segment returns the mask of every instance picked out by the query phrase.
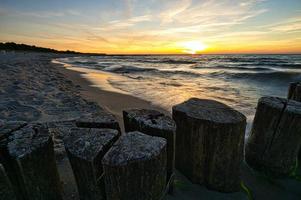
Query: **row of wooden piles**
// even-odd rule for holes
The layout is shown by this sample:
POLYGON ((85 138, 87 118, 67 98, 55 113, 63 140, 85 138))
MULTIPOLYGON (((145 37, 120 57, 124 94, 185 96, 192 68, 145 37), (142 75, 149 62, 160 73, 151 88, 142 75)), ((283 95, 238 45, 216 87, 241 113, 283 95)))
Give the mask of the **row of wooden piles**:
POLYGON ((216 101, 193 98, 172 108, 173 119, 157 111, 141 109, 132 109, 123 112, 125 133, 121 134, 117 121, 109 114, 101 114, 88 118, 84 117, 76 121, 39 124, 27 124, 23 122, 10 122, 0 125, 0 196, 4 199, 16 199, 20 200, 37 199, 62 199, 61 187, 54 156, 52 136, 55 131, 65 135, 64 142, 66 151, 77 183, 79 194, 81 200, 103 199, 114 200, 160 200, 173 191, 175 167, 194 183, 203 184, 208 188, 222 192, 235 192, 241 190, 240 168, 244 158, 252 168, 274 176, 288 176, 295 168, 301 143, 301 83, 292 83, 289 90, 288 99, 273 97, 263 97, 259 100, 251 132, 246 144, 244 145, 246 122, 246 117, 242 114, 228 106, 216 101))

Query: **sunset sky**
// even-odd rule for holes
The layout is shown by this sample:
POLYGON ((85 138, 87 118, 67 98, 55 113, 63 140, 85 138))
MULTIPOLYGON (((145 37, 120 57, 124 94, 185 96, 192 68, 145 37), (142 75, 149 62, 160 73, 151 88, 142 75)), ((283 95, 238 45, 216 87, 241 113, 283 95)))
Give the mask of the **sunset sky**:
POLYGON ((127 53, 301 53, 301 0, 162 0, 89 0, 85 1, 75 0, 0 0, 0 42, 6 42, 11 41, 64 50, 69 49, 84 52, 127 53))

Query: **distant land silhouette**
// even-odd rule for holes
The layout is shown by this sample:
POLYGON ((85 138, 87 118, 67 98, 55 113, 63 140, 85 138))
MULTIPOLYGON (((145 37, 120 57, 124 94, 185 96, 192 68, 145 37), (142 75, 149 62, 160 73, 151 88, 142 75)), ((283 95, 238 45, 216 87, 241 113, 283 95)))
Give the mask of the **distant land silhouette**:
POLYGON ((84 53, 73 51, 68 50, 64 51, 61 51, 49 48, 40 47, 34 46, 36 45, 19 44, 12 42, 8 42, 4 43, 0 43, 0 50, 13 51, 26 51, 37 52, 54 53, 71 54, 81 54, 94 56, 95 55, 107 55, 104 53, 84 53))

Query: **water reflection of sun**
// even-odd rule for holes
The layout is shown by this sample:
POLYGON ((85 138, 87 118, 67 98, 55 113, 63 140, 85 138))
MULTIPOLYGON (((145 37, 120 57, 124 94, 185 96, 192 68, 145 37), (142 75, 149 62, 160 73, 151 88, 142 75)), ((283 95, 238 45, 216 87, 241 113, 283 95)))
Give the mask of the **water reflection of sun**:
POLYGON ((181 43, 182 48, 185 53, 194 54, 199 53, 197 52, 204 51, 207 47, 208 46, 199 41, 189 41, 181 43))

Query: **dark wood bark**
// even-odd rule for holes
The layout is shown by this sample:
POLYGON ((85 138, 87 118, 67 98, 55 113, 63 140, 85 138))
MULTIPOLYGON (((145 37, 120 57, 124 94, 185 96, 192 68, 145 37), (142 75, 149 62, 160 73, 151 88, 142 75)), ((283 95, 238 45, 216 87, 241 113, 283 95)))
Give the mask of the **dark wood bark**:
POLYGON ((104 128, 115 129, 119 131, 120 133, 120 128, 118 122, 115 117, 111 114, 107 112, 102 112, 100 113, 94 114, 87 116, 81 118, 76 121, 76 125, 79 127, 88 128, 104 128))
POLYGON ((16 197, 12 188, 12 186, 10 180, 8 178, 2 165, 0 163, 0 199, 3 200, 15 200, 16 198, 16 197))
POLYGON ((64 139, 64 141, 68 157, 72 167, 77 184, 78 188, 79 195, 81 200, 98 200, 105 199, 104 181, 102 177, 103 172, 102 167, 101 161, 104 155, 118 138, 120 133, 116 130, 110 129, 98 129, 80 128, 76 128, 71 130, 70 135, 64 139))
POLYGON ((176 132, 176 168, 186 176, 194 183, 204 184, 209 188, 223 192, 232 192, 240 190, 240 166, 243 159, 243 151, 246 122, 246 117, 237 111, 219 102, 211 100, 193 98, 181 104, 174 106, 172 110, 174 119, 177 127, 176 132))
POLYGON ((2 163, 7 175, 11 182, 12 186, 12 188, 17 198, 17 199, 22 200, 26 198, 25 194, 25 190, 23 187, 24 183, 23 182, 22 176, 19 169, 15 164, 14 159, 10 156, 8 152, 7 145, 9 140, 9 136, 15 131, 20 129, 26 125, 26 122, 19 122, 17 121, 11 122, 2 121, 0 128, 0 163, 2 163))
POLYGON ((148 135, 162 137, 167 140, 167 184, 169 181, 169 189, 171 194, 173 190, 173 180, 170 180, 174 173, 175 151, 175 128, 176 130, 175 122, 169 117, 155 110, 137 109, 127 110, 123 111, 123 115, 125 131, 128 132, 135 131, 139 131, 143 133, 148 135))
POLYGON ((158 200, 165 195, 164 194, 166 185, 166 162, 167 157, 166 148, 166 140, 163 138, 150 136, 137 132, 128 132, 130 133, 123 134, 105 156, 102 161, 104 169, 105 175, 106 192, 108 200, 158 200))
POLYGON ((301 102, 274 97, 261 97, 259 100, 250 136, 246 145, 245 158, 247 163, 253 168, 275 176, 285 176, 289 175, 296 165, 296 161, 301 142, 301 102))
POLYGON ((60 181, 55 161, 52 138, 48 131, 47 126, 40 124, 32 124, 14 132, 9 138, 9 141, 7 145, 8 152, 10 159, 10 165, 16 174, 19 176, 18 181, 22 195, 21 199, 40 200, 49 200, 62 199, 60 181))
POLYGON ((292 82, 294 83, 290 83, 288 93, 288 99, 290 99, 301 102, 301 82, 292 82))

